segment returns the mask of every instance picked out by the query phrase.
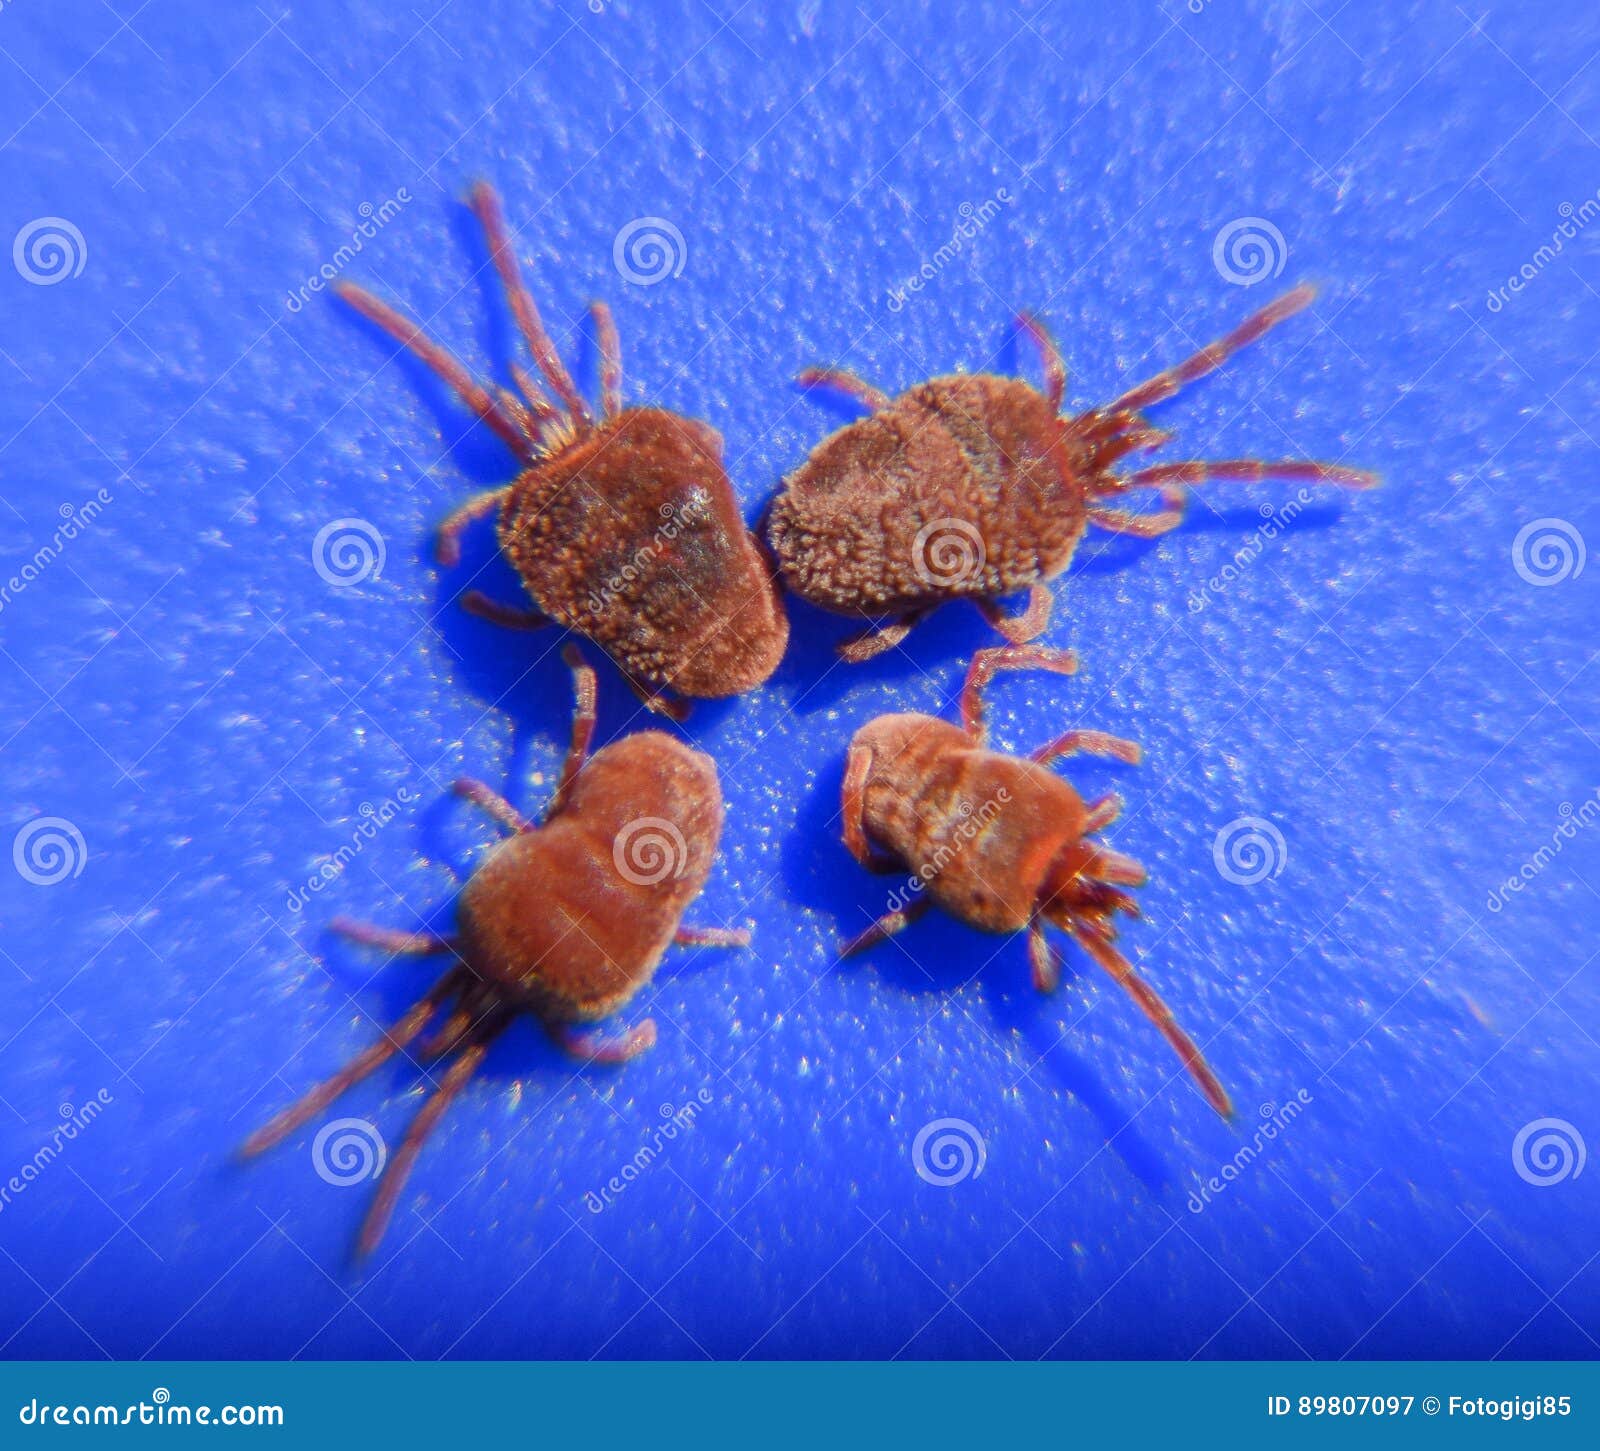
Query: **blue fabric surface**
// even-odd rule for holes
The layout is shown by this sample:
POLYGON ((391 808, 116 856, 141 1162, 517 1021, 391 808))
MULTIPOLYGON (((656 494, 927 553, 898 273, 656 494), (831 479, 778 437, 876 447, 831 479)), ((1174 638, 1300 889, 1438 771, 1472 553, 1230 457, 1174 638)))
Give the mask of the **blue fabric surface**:
MULTIPOLYGON (((11 267, 0 261, 0 578, 31 571, 0 607, 8 870, 0 871, 0 1177, 0 1345, 7 1356, 1590 1356, 1597 1351, 1596 1172, 1571 1172, 1598 1134, 1594 626, 1600 567, 1575 568, 1600 531, 1593 359, 1600 19, 1447 4, 961 7, 672 3, 221 6, 69 0, 0 14, 0 163, 11 267), (661 1043, 623 1071, 574 1074, 531 1025, 509 1033, 426 1150, 379 1255, 352 1269, 346 1251, 372 1191, 316 1172, 313 1128, 248 1166, 231 1157, 246 1132, 374 1038, 432 976, 330 938, 331 916, 438 925, 491 830, 447 790, 472 773, 537 811, 558 769, 571 701, 556 634, 512 636, 461 614, 461 589, 517 595, 482 526, 454 572, 432 564, 429 530, 462 497, 510 477, 510 457, 431 380, 312 282, 326 269, 394 296, 475 366, 505 378, 516 337, 461 194, 475 175, 497 184, 551 331, 594 388, 591 296, 616 308, 628 393, 720 428, 747 518, 849 408, 793 386, 804 364, 837 362, 892 390, 949 370, 1038 371, 1007 319, 1036 308, 1061 338, 1079 407, 1177 360, 1301 278, 1324 284, 1318 306, 1158 413, 1179 457, 1322 456, 1380 470, 1382 490, 1322 496, 1259 536, 1294 486, 1213 487, 1154 545, 1092 535, 1062 581, 1048 641, 1082 653, 1079 677, 1010 676, 992 694, 996 740, 1020 752, 1076 722, 1139 739, 1144 766, 1064 765, 1075 784, 1128 798, 1110 841, 1151 868, 1126 945, 1208 1053, 1241 1110, 1236 1129, 1213 1117, 1148 1022, 1078 955, 1054 999, 1031 992, 1024 945, 934 919, 840 967, 834 941, 883 909, 890 881, 863 874, 838 843, 838 787, 850 732, 885 709, 951 711, 966 657, 993 638, 970 609, 949 608, 878 663, 838 665, 845 622, 796 605, 792 651, 765 691, 695 710, 685 733, 719 760, 730 817, 721 860, 691 921, 755 925, 749 952, 679 951, 624 1021, 655 1014, 661 1043), (383 541, 376 576, 335 586, 313 567, 313 541, 334 520, 363 520, 383 541), (982 1172, 945 1186, 916 1171, 918 1131, 945 1117, 982 1139, 982 1172), (1243 817, 1271 823, 1277 874, 1245 886, 1218 871, 1218 835, 1243 817), (688 1103, 696 1115, 599 1214, 585 1203, 688 1103), (1564 1166, 1522 1129, 1562 1119, 1564 1166), (1266 251, 1217 245, 1241 219, 1266 251)), ((393 1149, 421 1098, 415 1070, 384 1068, 326 1116, 369 1121, 393 1149)), ((601 670, 601 740, 648 723, 609 665, 601 670)))

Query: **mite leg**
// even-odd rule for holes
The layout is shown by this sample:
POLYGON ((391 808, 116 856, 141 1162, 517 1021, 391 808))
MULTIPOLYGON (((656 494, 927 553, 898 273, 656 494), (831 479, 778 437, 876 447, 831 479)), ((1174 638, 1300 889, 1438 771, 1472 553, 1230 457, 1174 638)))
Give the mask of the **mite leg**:
POLYGON ((574 418, 587 419, 588 411, 544 327, 536 306, 521 278, 497 196, 487 183, 479 181, 470 189, 469 202, 484 229, 493 261, 499 274, 515 319, 537 365, 574 418))
POLYGON ((917 899, 906 907, 886 914, 878 919, 862 932, 846 940, 840 945, 839 954, 842 959, 865 950, 893 936, 920 918, 932 905, 931 900, 924 896, 917 899))
POLYGON ((563 415, 529 373, 516 362, 511 362, 508 366, 526 403, 528 410, 540 424, 563 415))
POLYGON ((563 807, 572 786, 587 758, 596 723, 597 697, 595 672, 583 659, 576 646, 570 644, 563 650, 563 659, 572 672, 575 697, 570 739, 557 788, 546 814, 546 820, 553 818, 563 807))
POLYGON ((1170 1009, 1099 929, 1084 920, 1062 917, 1060 924, 1129 994, 1170 1044, 1213 1108, 1225 1119, 1232 1119, 1233 1108, 1228 1094, 1191 1038, 1178 1024, 1170 1009))
POLYGON ((1053 596, 1047 587, 1041 583, 1036 583, 1030 587, 1028 602, 1022 611, 1015 615, 1007 615, 995 600, 979 598, 974 602, 989 624, 1013 644, 1024 644, 1036 638, 1047 626, 1052 612, 1053 596))
POLYGON ((907 612, 880 626, 874 626, 840 642, 836 649, 839 656, 848 663, 862 663, 900 644, 917 624, 929 613, 929 609, 920 609, 907 612))
POLYGON ((1036 917, 1030 922, 1028 929, 1028 946, 1033 986, 1039 993, 1049 995, 1057 989, 1060 979, 1060 959, 1056 947, 1047 937, 1044 919, 1036 917))
POLYGON ((581 1032, 568 1025, 556 1025, 549 1029, 552 1037, 571 1057, 585 1063, 608 1066, 626 1063, 651 1048, 657 1042, 657 1030, 653 1019, 647 1019, 618 1037, 605 1037, 598 1034, 581 1032))
POLYGON ((689 701, 675 697, 668 691, 648 685, 637 677, 618 662, 614 662, 631 690, 646 708, 680 724, 689 716, 692 707, 689 701))
POLYGON ((466 527, 500 508, 512 491, 511 484, 474 494, 449 514, 439 526, 435 538, 435 551, 438 562, 445 567, 452 567, 460 561, 460 536, 466 527))
MULTIPOLYGON (((1143 514, 1091 505, 1087 512, 1087 519, 1109 532, 1149 539, 1161 536, 1177 527, 1183 519, 1187 503, 1187 492, 1180 487, 1169 486, 1161 490, 1164 507, 1158 511, 1143 514)), ((1119 484, 1115 492, 1119 494, 1126 491, 1126 485, 1119 484)))
POLYGON ((873 413, 887 406, 890 400, 887 394, 849 371, 831 368, 812 367, 802 370, 795 379, 800 387, 808 389, 820 386, 832 388, 854 399, 873 413))
POLYGON ((381 328, 404 347, 408 349, 441 378, 479 418, 495 431, 520 460, 531 463, 537 455, 535 440, 525 432, 518 420, 498 404, 493 396, 475 379, 461 362, 393 308, 359 286, 345 281, 336 281, 332 287, 350 306, 381 328))
POLYGON ((549 617, 535 608, 507 605, 490 599, 480 591, 471 590, 464 593, 460 598, 461 607, 469 613, 505 628, 519 630, 535 630, 543 627, 549 623, 549 617))
POLYGON ((530 825, 510 802, 482 782, 469 778, 460 778, 453 783, 453 789, 456 795, 475 804, 499 824, 512 833, 518 833, 528 830, 530 825))
POLYGON ((852 745, 849 749, 842 791, 843 842, 859 863, 871 872, 882 873, 895 870, 899 860, 892 854, 878 850, 866 835, 864 789, 871 766, 871 752, 865 747, 852 745))
POLYGON ((1276 299, 1225 336, 1197 352, 1181 364, 1166 370, 1121 395, 1105 412, 1135 412, 1172 396, 1185 386, 1220 367, 1235 353, 1257 340, 1270 329, 1310 304, 1316 294, 1315 286, 1302 285, 1276 299))
POLYGON ((675 932, 674 941, 680 946, 709 946, 733 948, 747 947, 752 939, 750 929, 736 929, 693 927, 680 926, 675 932))
POLYGON ((1299 480, 1363 489, 1375 486, 1379 477, 1372 472, 1314 460, 1272 460, 1245 459, 1175 462, 1149 466, 1119 481, 1124 489, 1157 486, 1182 488, 1217 481, 1261 482, 1272 479, 1299 480))
POLYGON ((1061 674, 1073 674, 1077 668, 1077 659, 1072 651, 1033 645, 1013 645, 979 650, 973 656, 961 694, 962 727, 980 744, 984 739, 982 694, 1000 669, 1041 668, 1061 674))
POLYGON ((482 1062, 492 1035, 491 1031, 464 1049, 445 1071, 436 1090, 426 1101, 413 1120, 401 1145, 387 1165, 357 1240, 356 1255, 361 1258, 371 1252, 382 1238, 397 1202, 425 1140, 482 1062))
POLYGON ((1118 760, 1135 765, 1140 763, 1142 756, 1139 744, 1103 732, 1088 730, 1074 730, 1065 733, 1032 753, 1031 759, 1042 766, 1062 757, 1079 752, 1118 760))
POLYGON ((622 368, 619 336, 610 308, 603 302, 597 301, 591 304, 591 315, 596 331, 601 360, 602 415, 609 418, 621 411, 622 403, 621 392, 622 368))
POLYGON ((252 1157, 279 1143, 296 1129, 319 1113, 351 1087, 374 1071, 396 1053, 406 1048, 421 1032, 441 1001, 456 991, 465 979, 464 970, 457 968, 449 971, 385 1033, 383 1039, 361 1052, 339 1071, 314 1088, 246 1139, 239 1152, 242 1157, 252 1157))
POLYGON ((378 948, 397 955, 425 956, 455 951, 455 943, 453 939, 426 932, 415 933, 358 922, 342 917, 336 917, 329 924, 330 930, 359 944, 378 948))
POLYGON ((1017 325, 1028 334, 1041 354, 1046 378, 1046 394, 1053 412, 1059 412, 1064 398, 1066 379, 1066 370, 1058 345, 1046 325, 1035 314, 1024 312, 1017 315, 1017 325))
MULTIPOLYGON (((1083 829, 1083 835, 1087 836, 1100 831, 1114 822, 1119 818, 1124 804, 1121 797, 1113 793, 1100 798, 1089 805, 1083 829)), ((1035 753, 1034 759, 1039 760, 1041 753, 1035 753)))
POLYGON ((1084 872, 1096 881, 1116 885, 1143 885, 1147 880, 1147 873, 1142 864, 1127 855, 1105 846, 1095 846, 1084 872))

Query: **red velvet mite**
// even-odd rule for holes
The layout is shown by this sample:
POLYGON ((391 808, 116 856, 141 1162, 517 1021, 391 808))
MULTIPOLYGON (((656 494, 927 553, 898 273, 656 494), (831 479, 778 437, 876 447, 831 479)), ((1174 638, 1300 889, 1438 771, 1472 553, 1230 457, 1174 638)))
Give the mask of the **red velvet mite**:
POLYGON ((881 715, 857 731, 849 749, 842 794, 844 843, 872 871, 908 871, 919 895, 843 945, 841 955, 850 955, 895 934, 934 904, 974 927, 999 934, 1027 930, 1034 986, 1044 994, 1056 989, 1059 962, 1044 930, 1051 923, 1065 932, 1127 991, 1167 1039, 1216 1112, 1231 1118, 1231 1100, 1193 1041, 1177 1024, 1170 1010, 1115 946, 1115 913, 1138 916, 1137 905, 1125 889, 1147 880, 1142 865, 1091 839, 1117 818, 1122 802, 1112 794, 1087 804, 1069 784, 1045 768, 1057 758, 1079 751, 1138 764, 1138 745, 1097 731, 1071 730, 1024 759, 986 749, 981 694, 999 668, 1039 667, 1070 675, 1078 666, 1072 653, 1034 645, 982 649, 973 658, 961 694, 961 726, 917 713, 881 715))
POLYGON ((454 999, 454 1009, 417 1051, 424 1060, 454 1055, 387 1167, 357 1242, 363 1255, 379 1242, 423 1141, 481 1063, 491 1041, 521 1012, 532 1013, 566 1051, 584 1062, 622 1063, 651 1047, 657 1036, 649 1018, 616 1039, 595 1038, 579 1029, 622 1008, 650 979, 671 944, 744 946, 747 931, 684 928, 679 919, 707 881, 722 827, 723 807, 717 771, 711 757, 660 731, 638 732, 617 740, 585 760, 595 721, 595 674, 568 646, 577 699, 569 751, 544 824, 535 827, 485 784, 460 780, 454 788, 512 834, 494 848, 461 892, 457 936, 442 937, 337 920, 333 929, 353 940, 398 954, 452 955, 456 961, 384 1037, 249 1138, 241 1152, 250 1157, 278 1143, 395 1054, 408 1048, 443 1004, 454 999))
POLYGON ((498 541, 538 608, 533 610, 495 603, 472 591, 462 601, 472 611, 511 628, 534 628, 552 620, 591 639, 608 652, 648 705, 677 715, 664 691, 703 699, 741 694, 765 682, 787 646, 788 622, 769 565, 743 522, 722 458, 722 439, 709 425, 661 409, 622 406, 620 344, 609 309, 598 301, 591 308, 602 356, 602 415, 595 419, 563 364, 520 277, 497 197, 488 184, 477 183, 469 193, 521 334, 550 391, 514 368, 520 396, 481 384, 458 359, 380 299, 347 281, 334 284, 341 297, 429 366, 510 448, 523 470, 512 483, 474 495, 451 514, 438 529, 437 556, 448 567, 459 558, 459 535, 468 523, 498 509, 498 541))
POLYGON ((1293 479, 1363 488, 1377 482, 1371 473, 1319 461, 1172 461, 1120 476, 1115 468, 1127 455, 1157 448, 1171 436, 1147 423, 1142 410, 1169 398, 1311 302, 1316 289, 1306 284, 1277 299, 1221 339, 1100 408, 1062 417, 1065 371, 1059 349, 1040 321, 1026 316, 1018 320, 1042 349, 1047 376, 1044 393, 1023 379, 986 374, 940 377, 893 397, 840 369, 811 369, 800 374, 801 385, 830 384, 850 394, 872 412, 825 439, 785 482, 768 515, 767 537, 787 587, 803 600, 839 614, 890 619, 840 644, 839 653, 851 662, 867 659, 900 642, 924 615, 949 599, 971 598, 994 627, 1015 644, 1034 638, 1047 624, 1053 599, 1042 582, 1065 569, 1090 521, 1109 531, 1153 538, 1178 526, 1189 487, 1213 480, 1293 479), (1165 507, 1154 513, 1132 513, 1112 505, 1136 489, 1158 487, 1165 507), (1027 607, 1014 617, 1003 613, 998 598, 1027 588, 1027 607))

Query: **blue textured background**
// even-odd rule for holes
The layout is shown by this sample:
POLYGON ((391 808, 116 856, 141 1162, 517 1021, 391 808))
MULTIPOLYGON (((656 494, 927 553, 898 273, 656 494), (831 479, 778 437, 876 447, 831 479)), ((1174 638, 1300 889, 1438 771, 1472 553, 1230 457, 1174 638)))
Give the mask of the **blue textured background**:
MULTIPOLYGON (((0 1174, 32 1164, 69 1107, 111 1104, 0 1205, 0 1345, 7 1356, 861 1356, 1592 1356, 1600 1346, 1599 1170, 1538 1186, 1514 1169, 1517 1130, 1548 1115, 1595 1140, 1599 829, 1556 830, 1597 788, 1594 635, 1600 566, 1536 587, 1513 568, 1517 532, 1539 518, 1600 542, 1594 355, 1600 233, 1581 209, 1600 185, 1600 17, 1435 3, 996 5, 983 12, 811 3, 294 5, 75 1, 0 10, 0 231, 61 217, 82 235, 81 274, 36 286, 0 256, 0 576, 47 550, 44 567, 2 607, 5 843, 43 816, 82 833, 81 871, 49 886, 0 869, 0 1174), (313 1172, 310 1131, 247 1167, 229 1156, 246 1131, 372 1039, 432 974, 331 940, 335 912, 401 925, 448 920, 456 880, 491 833, 446 787, 471 772, 535 808, 548 792, 570 706, 556 635, 506 636, 452 602, 471 583, 515 597, 480 528, 459 571, 433 567, 429 529, 466 492, 509 477, 502 447, 325 293, 288 305, 373 208, 410 196, 343 272, 401 300, 478 367, 505 370, 513 335, 461 196, 475 174, 501 187, 539 303, 593 386, 587 298, 616 307, 629 394, 718 426, 748 515, 847 409, 794 390, 798 366, 837 360, 894 389, 943 370, 1036 366, 1006 328, 1018 306, 1041 309, 1065 343, 1075 403, 1101 402, 1303 277, 1325 282, 1320 305, 1159 415, 1194 456, 1303 452, 1381 469, 1381 492, 1320 499, 1199 611, 1187 603, 1291 489, 1215 490, 1154 547, 1095 537, 1062 582, 1049 639, 1083 653, 1079 678, 1011 677, 994 694, 997 739, 1023 750, 1076 720, 1142 740, 1143 768, 1072 768, 1073 780, 1129 798, 1112 840, 1153 872, 1125 941, 1202 1042, 1242 1110, 1239 1131, 1216 1121, 1132 1006, 1080 959, 1054 1000, 1030 992, 1024 946, 932 920, 841 970, 830 945, 885 902, 837 843, 837 791, 848 733, 884 708, 946 709, 983 626, 954 608, 870 668, 834 664, 845 622, 795 608, 795 647, 768 690, 695 713, 687 732, 720 761, 730 816, 723 857, 694 921, 755 923, 748 953, 680 952, 629 1017, 655 1012, 663 1040, 624 1072, 573 1074, 531 1026, 509 1033, 424 1155, 381 1252, 359 1271, 345 1257, 371 1187, 333 1187, 313 1172), (942 1188, 913 1172, 916 1131, 939 1116, 967 1119, 987 1146, 982 1175, 942 1188), (380 529, 387 557, 376 579, 334 589, 311 566, 317 530, 350 516, 380 529), (1285 238, 1282 277, 1247 289, 1220 276, 1212 241, 1235 218, 1266 218, 1285 238), (1212 843, 1240 816, 1270 820, 1286 842, 1281 873, 1251 888, 1219 876, 1212 843), (639 216, 668 219, 685 239, 682 274, 644 287, 612 265, 617 233, 639 216), (703 1087, 713 1103, 611 1208, 591 1215, 583 1200, 703 1087), (1185 1201, 1302 1089, 1310 1106, 1200 1214, 1185 1201), (286 901, 387 800, 401 810, 302 913, 286 901), (887 297, 1002 187, 1010 200, 898 311, 887 297), (1488 894, 1557 838, 1563 849, 1500 911, 1488 894), (89 529, 53 548, 58 521, 104 487, 112 499, 89 529), (1534 275, 1507 303, 1489 296, 1526 263, 1534 275), (1542 260, 1567 205, 1573 236, 1542 260)), ((421 1098, 415 1069, 390 1067, 339 1104, 395 1142, 421 1098)), ((611 668, 602 671, 602 739, 643 723, 611 668)))

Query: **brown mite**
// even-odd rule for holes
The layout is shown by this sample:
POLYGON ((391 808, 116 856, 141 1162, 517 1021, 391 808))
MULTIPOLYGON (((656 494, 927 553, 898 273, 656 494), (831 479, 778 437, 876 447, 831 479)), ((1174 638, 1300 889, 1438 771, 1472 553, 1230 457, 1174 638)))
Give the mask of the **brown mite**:
POLYGON ((1024 759, 986 749, 981 694, 999 669, 1035 667, 1070 675, 1078 668, 1072 652, 1027 645, 979 650, 971 662, 961 696, 961 726, 919 713, 881 715, 857 731, 849 749, 842 794, 844 842, 856 859, 873 871, 908 871, 918 896, 842 945, 842 957, 858 952, 898 932, 935 903, 967 924, 996 934, 1027 930, 1034 987, 1051 993, 1059 982, 1059 962, 1045 924, 1058 926, 1125 989, 1166 1038, 1219 1115, 1232 1118, 1231 1100, 1194 1042, 1177 1024, 1170 1010, 1115 946, 1115 913, 1139 916, 1137 905, 1124 888, 1143 884, 1147 874, 1137 862, 1090 839, 1118 817, 1122 802, 1114 794, 1086 804, 1072 786, 1045 768, 1057 758, 1079 751, 1138 764, 1138 745, 1097 731, 1071 730, 1024 759))
POLYGON ((469 591, 462 603, 475 613, 510 628, 535 628, 552 621, 590 638, 610 655, 647 705, 672 715, 683 713, 663 692, 704 699, 741 694, 763 683, 777 667, 788 641, 788 621, 770 567, 744 523, 722 460, 722 439, 708 424, 657 408, 622 406, 619 335, 605 303, 590 306, 601 353, 602 416, 594 418, 560 359, 520 276, 496 194, 481 181, 469 193, 518 326, 550 393, 520 368, 513 369, 520 395, 481 384, 457 358, 385 303, 348 281, 333 284, 341 297, 429 366, 506 444, 524 469, 512 483, 476 494, 447 517, 437 532, 437 556, 446 567, 459 561, 459 535, 468 524, 498 509, 498 542, 538 609, 499 604, 469 591))
POLYGON ((397 954, 451 955, 457 960, 422 998, 377 1042, 250 1137, 240 1151, 250 1157, 278 1143, 395 1054, 408 1048, 443 1004, 454 998, 454 1008, 417 1052, 426 1061, 454 1054, 387 1167, 357 1241, 358 1255, 378 1244, 424 1140, 481 1063, 491 1042, 520 1012, 532 1013, 567 1052, 586 1063, 622 1064, 655 1044, 655 1024, 649 1018, 618 1038, 599 1038, 579 1029, 620 1009, 651 979, 668 945, 744 946, 748 931, 683 928, 679 918, 704 886, 718 845, 724 812, 717 771, 712 758, 659 731, 636 732, 612 743, 585 760, 595 721, 595 679, 571 645, 564 656, 572 669, 577 698, 569 750, 545 822, 535 827, 485 784, 459 780, 454 789, 513 834, 493 849, 462 890, 456 937, 393 930, 339 919, 331 927, 352 940, 397 954))
POLYGON ((1048 622, 1053 598, 1042 582, 1065 569, 1090 521, 1109 531, 1152 539, 1182 521, 1188 487, 1211 481, 1280 478, 1364 488, 1377 482, 1371 473, 1323 462, 1248 460, 1171 462, 1119 476, 1115 466, 1131 453, 1158 448, 1172 436, 1148 424, 1142 410, 1169 398, 1311 302, 1316 289, 1304 284, 1271 303, 1224 337, 1102 407, 1062 417, 1065 371, 1060 351, 1041 322, 1027 315, 1018 320, 1044 353, 1046 389, 1043 393, 1023 379, 986 374, 939 377, 893 398, 849 372, 815 367, 800 374, 801 385, 831 384, 872 411, 824 440, 784 483, 768 514, 767 538, 792 593, 823 609, 856 617, 893 617, 841 643, 839 653, 849 661, 865 660, 899 643, 928 612, 950 599, 971 598, 994 628, 1016 644, 1036 637, 1048 622), (1149 514, 1107 506, 1137 489, 1158 487, 1165 507, 1149 514), (1005 614, 997 600, 1026 587, 1029 603, 1015 617, 1005 614))

